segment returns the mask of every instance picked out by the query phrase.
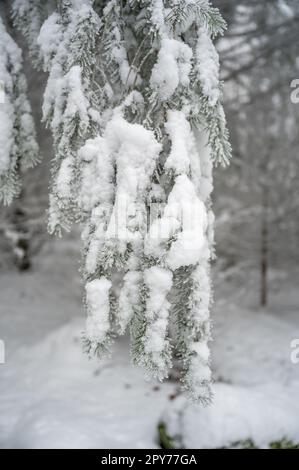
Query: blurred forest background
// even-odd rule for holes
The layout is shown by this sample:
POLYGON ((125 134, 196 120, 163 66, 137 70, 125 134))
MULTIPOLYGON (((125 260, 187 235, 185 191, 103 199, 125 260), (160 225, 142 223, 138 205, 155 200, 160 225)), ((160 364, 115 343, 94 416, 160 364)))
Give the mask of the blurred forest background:
MULTIPOLYGON (((298 129, 299 105, 291 102, 291 82, 299 76, 299 5, 297 1, 271 0, 215 0, 213 5, 218 6, 229 26, 224 38, 218 39, 222 78, 224 85, 225 106, 231 137, 233 157, 230 167, 226 169, 218 168, 215 173, 214 207, 216 215, 217 269, 219 282, 226 280, 255 293, 257 304, 266 305, 271 289, 292 274, 298 263, 299 209, 298 199, 299 147, 298 129)), ((52 155, 51 136, 41 123, 41 106, 46 77, 32 69, 24 40, 12 27, 9 14, 10 2, 1 2, 2 13, 13 36, 23 50, 30 97, 34 111, 42 159, 42 163, 26 175, 26 181, 21 197, 9 208, 1 211, 0 235, 1 251, 0 269, 4 269, 14 261, 20 269, 30 268, 32 258, 49 238, 46 232, 46 212, 48 204, 49 165, 52 155)))

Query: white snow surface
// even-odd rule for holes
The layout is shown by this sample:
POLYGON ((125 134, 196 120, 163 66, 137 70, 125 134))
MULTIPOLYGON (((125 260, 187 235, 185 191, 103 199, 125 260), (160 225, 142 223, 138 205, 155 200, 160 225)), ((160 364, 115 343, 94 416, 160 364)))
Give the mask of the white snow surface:
POLYGON ((112 358, 101 362, 90 360, 82 353, 81 340, 85 317, 81 302, 83 291, 80 286, 75 253, 78 244, 67 240, 54 242, 45 246, 32 271, 21 274, 13 271, 0 274, 0 338, 5 341, 6 363, 0 366, 0 448, 158 448, 157 426, 161 418, 165 420, 169 434, 180 434, 181 446, 189 448, 222 447, 237 441, 250 438, 260 447, 266 447, 272 441, 284 438, 299 442, 299 364, 292 364, 290 342, 299 336, 298 294, 295 289, 272 298, 273 306, 264 312, 243 307, 239 298, 237 308, 232 297, 227 302, 217 301, 214 310, 213 370, 215 379, 213 404, 206 408, 187 402, 183 395, 171 400, 170 396, 178 392, 175 382, 158 383, 145 381, 142 371, 130 365, 127 337, 116 342, 112 358))
POLYGON ((45 261, 30 274, 20 275, 16 273, 1 274, 1 299, 0 336, 6 343, 6 364, 0 366, 0 448, 157 448, 157 424, 168 399, 168 395, 173 392, 174 385, 166 384, 162 387, 155 382, 145 382, 142 371, 130 365, 128 342, 125 337, 115 345, 113 358, 102 361, 90 360, 82 353, 81 338, 85 325, 85 318, 81 303, 81 296, 76 269, 71 260, 76 258, 72 252, 60 251, 59 246, 54 257, 52 252, 44 253, 45 261))
MULTIPOLYGON (((299 364, 293 364, 291 360, 291 341, 299 336, 299 319, 298 304, 295 308, 285 299, 281 310, 255 311, 247 309, 242 310, 226 302, 217 302, 214 314, 215 328, 214 326, 213 366, 215 382, 213 387, 214 397, 212 405, 204 408, 189 402, 181 395, 167 407, 163 419, 166 423, 169 435, 177 439, 178 445, 185 448, 215 448, 230 447, 241 441, 251 440, 258 448, 268 448, 269 444, 284 439, 291 441, 295 444, 299 444, 299 364)), ((279 303, 279 298, 274 300, 279 303)))

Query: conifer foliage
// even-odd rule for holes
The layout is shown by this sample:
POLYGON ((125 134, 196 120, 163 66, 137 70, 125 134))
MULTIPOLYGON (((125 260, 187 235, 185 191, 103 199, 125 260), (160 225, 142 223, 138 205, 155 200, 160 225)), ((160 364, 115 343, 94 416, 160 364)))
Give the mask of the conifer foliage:
POLYGON ((119 0, 97 1, 60 0, 56 2, 39 2, 35 0, 15 0, 13 9, 15 21, 26 35, 37 63, 42 63, 48 77, 43 106, 44 120, 52 130, 55 147, 52 189, 50 197, 49 224, 51 232, 69 229, 74 221, 82 222, 83 257, 82 272, 86 287, 87 326, 84 340, 88 352, 102 355, 108 352, 115 336, 130 329, 132 359, 152 376, 161 380, 168 375, 174 353, 181 358, 184 387, 194 399, 209 403, 211 377, 208 342, 210 338, 209 308, 211 303, 210 262, 213 255, 213 213, 211 208, 212 170, 214 165, 228 163, 231 152, 222 104, 218 56, 212 40, 224 31, 225 24, 217 9, 213 8, 208 0, 119 0), (122 274, 122 284, 118 296, 114 287, 115 272, 122 274), (47 17, 37 35, 37 24, 43 16, 47 17))
POLYGON ((20 193, 21 187, 21 179, 20 172, 34 166, 37 162, 39 157, 38 148, 35 137, 35 130, 29 102, 27 98, 27 85, 22 69, 22 58, 21 51, 6 30, 4 23, 0 17, 0 103, 0 202, 8 204, 20 193))

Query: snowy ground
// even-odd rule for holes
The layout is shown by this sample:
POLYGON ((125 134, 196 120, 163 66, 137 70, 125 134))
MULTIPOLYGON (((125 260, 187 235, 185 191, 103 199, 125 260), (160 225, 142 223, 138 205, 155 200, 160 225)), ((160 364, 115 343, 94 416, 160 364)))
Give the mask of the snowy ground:
POLYGON ((141 372, 130 365, 126 338, 116 344, 113 358, 101 363, 90 361, 81 353, 80 337, 84 326, 84 316, 81 305, 81 290, 76 263, 77 255, 72 244, 59 241, 46 246, 31 273, 20 274, 13 271, 0 275, 0 338, 6 342, 6 363, 0 366, 0 447, 43 448, 69 447, 82 448, 158 448, 157 424, 162 420, 166 423, 168 434, 176 438, 180 447, 224 447, 241 440, 251 439, 257 446, 266 447, 270 442, 285 438, 299 443, 299 365, 292 364, 290 357, 290 341, 299 337, 298 293, 294 290, 271 299, 274 306, 263 312, 246 308, 235 307, 235 300, 216 302, 214 315, 215 321, 213 350, 215 377, 215 399, 213 405, 207 409, 188 403, 181 395, 173 400, 177 387, 174 383, 157 384, 145 382, 141 372))
POLYGON ((241 310, 230 304, 218 302, 214 316, 215 320, 213 353, 214 357, 213 367, 215 371, 214 400, 212 406, 204 409, 199 406, 188 403, 182 396, 168 406, 163 417, 169 435, 175 439, 177 446, 188 448, 218 448, 234 446, 241 441, 250 441, 259 448, 267 448, 270 444, 284 439, 295 444, 299 444, 299 364, 293 364, 290 357, 292 351, 290 344, 294 338, 299 338, 299 312, 294 310, 289 298, 278 318, 270 311, 241 310))

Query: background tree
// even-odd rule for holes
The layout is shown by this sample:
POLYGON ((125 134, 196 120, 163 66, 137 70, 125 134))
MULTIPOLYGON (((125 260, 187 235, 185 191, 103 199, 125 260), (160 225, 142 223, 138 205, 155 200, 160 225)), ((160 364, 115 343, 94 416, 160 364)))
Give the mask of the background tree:
POLYGON ((218 225, 217 234, 218 253, 221 267, 227 266, 226 274, 234 283, 247 286, 247 292, 256 291, 261 304, 266 304, 269 284, 277 267, 285 266, 286 271, 290 271, 297 257, 295 246, 297 229, 296 216, 297 199, 293 182, 298 172, 298 146, 296 134, 297 108, 290 100, 290 84, 296 76, 298 69, 298 3, 291 1, 271 1, 261 2, 219 2, 218 5, 229 24, 228 32, 218 44, 222 67, 222 76, 226 83, 225 101, 232 142, 235 154, 230 171, 216 174, 216 187, 215 196, 218 225))

